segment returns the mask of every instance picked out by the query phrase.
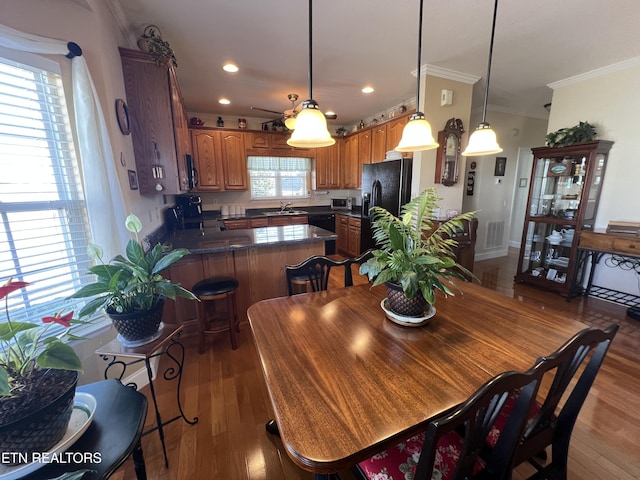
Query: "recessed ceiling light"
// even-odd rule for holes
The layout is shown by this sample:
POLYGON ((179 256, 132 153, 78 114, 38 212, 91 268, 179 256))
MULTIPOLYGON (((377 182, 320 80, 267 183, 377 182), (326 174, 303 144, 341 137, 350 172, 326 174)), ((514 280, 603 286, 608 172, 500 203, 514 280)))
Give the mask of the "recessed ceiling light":
POLYGON ((232 73, 238 72, 239 69, 238 68, 235 64, 231 63, 228 63, 223 66, 223 70, 232 73))
POLYGON ((362 92, 366 94, 374 92, 374 88, 370 86, 365 86, 367 87, 362 88, 362 92))
POLYGON ((219 101, 220 104, 227 105, 231 103, 230 100, 229 100, 225 98, 220 98, 219 101))
POLYGON ((335 112, 334 112, 330 110, 326 111, 325 114, 326 116, 335 115, 335 112))

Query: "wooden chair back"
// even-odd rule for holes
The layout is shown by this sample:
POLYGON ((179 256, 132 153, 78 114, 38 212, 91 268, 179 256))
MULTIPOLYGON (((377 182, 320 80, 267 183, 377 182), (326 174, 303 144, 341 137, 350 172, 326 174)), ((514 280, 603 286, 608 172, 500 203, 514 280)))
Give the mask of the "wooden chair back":
POLYGON ((373 257, 373 249, 369 249, 358 256, 354 258, 347 258, 345 265, 345 287, 353 286, 352 265, 358 265, 358 267, 369 259, 373 257))
POLYGON ((427 480, 432 478, 437 455, 443 455, 441 440, 452 433, 460 435, 462 439, 459 455, 453 471, 447 472, 446 478, 450 480, 483 478, 497 480, 510 478, 513 457, 518 441, 524 430, 528 414, 540 385, 544 373, 539 366, 524 373, 514 372, 505 372, 496 376, 474 393, 470 398, 447 415, 432 421, 428 426, 422 450, 416 470, 415 479, 427 480), (480 457, 485 448, 485 440, 505 402, 517 393, 517 399, 506 426, 495 447, 483 461, 485 467, 480 469, 480 457))
POLYGON ((556 478, 566 478, 569 445, 572 431, 579 413, 593 384, 611 343, 619 327, 616 323, 605 329, 587 328, 577 333, 553 354, 539 359, 536 365, 554 376, 547 393, 539 403, 532 420, 525 431, 515 455, 514 466, 528 460, 539 472, 536 477, 546 478, 552 471, 556 478), (548 446, 552 446, 552 461, 545 466, 540 465, 534 458, 548 446))
POLYGON ((321 255, 317 255, 308 258, 302 262, 296 265, 286 265, 285 272, 287 282, 288 294, 290 296, 301 292, 297 291, 295 287, 305 286, 310 283, 313 292, 327 290, 331 268, 338 266, 346 266, 346 260, 337 260, 321 255))

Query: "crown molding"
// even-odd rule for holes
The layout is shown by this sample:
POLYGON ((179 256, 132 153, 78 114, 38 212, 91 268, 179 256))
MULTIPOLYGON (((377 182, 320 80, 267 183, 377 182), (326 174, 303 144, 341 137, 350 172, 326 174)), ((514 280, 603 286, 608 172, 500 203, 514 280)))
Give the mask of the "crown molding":
POLYGON ((549 88, 554 89, 563 87, 606 75, 634 67, 640 66, 640 57, 635 57, 630 59, 597 69, 554 82, 547 84, 549 88))
POLYGON ((127 20, 121 5, 120 0, 106 0, 105 3, 112 16, 117 27, 119 29, 129 48, 137 49, 137 36, 129 29, 127 20))
MULTIPOLYGON (((420 66, 420 75, 428 75, 456 81, 467 84, 475 84, 481 77, 440 67, 429 64, 420 66)), ((415 78, 417 70, 414 70, 411 73, 415 78)))
MULTIPOLYGON (((487 106, 487 111, 492 112, 497 112, 516 116, 534 118, 539 119, 548 120, 549 114, 542 113, 539 115, 535 115, 521 111, 512 108, 489 104, 487 106)), ((478 115, 482 113, 482 106, 471 109, 471 113, 475 115, 478 114, 478 115)))

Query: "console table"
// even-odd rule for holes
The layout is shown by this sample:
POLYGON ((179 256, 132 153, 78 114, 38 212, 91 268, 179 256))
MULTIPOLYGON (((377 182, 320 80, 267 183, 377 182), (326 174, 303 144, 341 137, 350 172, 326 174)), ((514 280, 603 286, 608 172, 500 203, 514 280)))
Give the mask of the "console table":
MULTIPOLYGON (((143 362, 145 366, 156 419, 156 426, 143 432, 143 436, 157 430, 161 441, 166 466, 168 469, 168 462, 163 427, 172 422, 181 418, 187 423, 192 425, 198 422, 197 416, 190 421, 184 413, 180 397, 181 381, 184 359, 184 347, 178 339, 184 325, 176 326, 163 326, 162 334, 154 341, 138 347, 124 347, 116 338, 94 352, 101 356, 105 361, 109 362, 105 369, 104 378, 115 378, 121 382, 128 367, 143 362), (180 414, 168 420, 162 421, 157 402, 151 365, 151 359, 165 354, 173 363, 166 368, 163 374, 164 380, 177 380, 176 391, 177 404, 180 414), (119 359, 124 357, 127 361, 119 359)), ((133 382, 126 384, 138 390, 138 386, 133 382)))
POLYGON ((567 297, 567 301, 576 296, 589 295, 618 303, 630 307, 630 312, 636 310, 640 311, 640 296, 614 290, 593 284, 593 280, 596 269, 605 255, 612 255, 604 263, 609 266, 623 268, 627 270, 633 270, 640 275, 640 237, 632 234, 621 234, 599 233, 587 231, 582 231, 579 235, 577 266, 575 270, 573 286, 567 297), (583 287, 585 275, 588 275, 587 285, 583 287), (590 266, 587 273, 587 259, 591 260, 590 266))

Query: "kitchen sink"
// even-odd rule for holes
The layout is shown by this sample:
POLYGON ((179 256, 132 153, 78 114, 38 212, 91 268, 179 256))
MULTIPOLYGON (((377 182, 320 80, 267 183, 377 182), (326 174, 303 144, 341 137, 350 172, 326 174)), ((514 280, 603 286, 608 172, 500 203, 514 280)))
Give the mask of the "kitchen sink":
POLYGON ((308 212, 307 211, 297 210, 288 210, 283 212, 279 211, 274 211, 266 212, 262 213, 267 216, 284 216, 297 215, 301 215, 308 214, 308 212))

